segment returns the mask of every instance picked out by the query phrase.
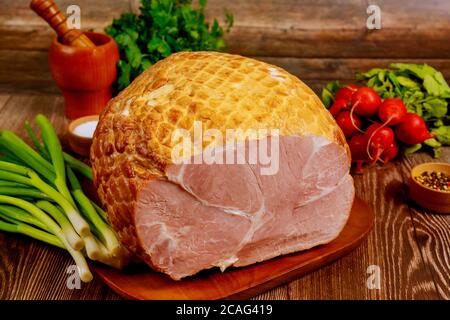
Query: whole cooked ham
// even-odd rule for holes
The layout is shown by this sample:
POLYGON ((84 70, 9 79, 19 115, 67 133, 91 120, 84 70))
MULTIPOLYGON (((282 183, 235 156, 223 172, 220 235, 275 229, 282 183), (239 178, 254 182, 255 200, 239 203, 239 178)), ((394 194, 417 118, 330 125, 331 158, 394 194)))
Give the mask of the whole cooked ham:
POLYGON ((184 52, 174 54, 151 67, 109 103, 102 115, 94 137, 91 155, 95 184, 102 204, 107 208, 109 220, 117 232, 124 246, 154 269, 165 273, 174 279, 180 279, 213 267, 244 266, 330 242, 337 237, 347 221, 354 197, 353 180, 349 174, 350 156, 345 140, 339 128, 318 97, 299 79, 280 68, 255 60, 235 55, 211 52, 184 52))

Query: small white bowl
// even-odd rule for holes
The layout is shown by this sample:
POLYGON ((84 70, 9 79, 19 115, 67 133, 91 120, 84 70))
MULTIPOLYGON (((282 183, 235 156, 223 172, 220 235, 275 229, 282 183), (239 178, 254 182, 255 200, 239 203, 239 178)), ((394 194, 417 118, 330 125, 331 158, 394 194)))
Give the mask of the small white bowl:
POLYGON ((90 148, 92 144, 92 137, 88 137, 80 135, 76 133, 76 128, 82 124, 93 121, 99 121, 99 115, 93 115, 91 116, 87 116, 76 119, 69 123, 68 130, 68 136, 69 144, 72 150, 76 153, 80 155, 85 157, 89 157, 90 153, 90 148))

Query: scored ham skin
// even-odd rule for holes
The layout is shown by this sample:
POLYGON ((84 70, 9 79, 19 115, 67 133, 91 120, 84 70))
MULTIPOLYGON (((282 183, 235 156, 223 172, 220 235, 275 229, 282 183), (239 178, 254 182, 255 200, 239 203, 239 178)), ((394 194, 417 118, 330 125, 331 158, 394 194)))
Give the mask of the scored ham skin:
POLYGON ((109 219, 125 247, 156 270, 164 272, 176 280, 212 267, 243 266, 280 255, 305 249, 333 240, 345 225, 354 195, 352 180, 348 173, 350 161, 348 148, 341 131, 315 94, 297 78, 279 68, 255 60, 229 54, 200 52, 175 54, 155 64, 110 102, 102 114, 94 138, 91 155, 95 183, 102 204, 107 208, 109 219), (181 179, 176 173, 180 166, 173 164, 170 157, 173 146, 171 136, 175 129, 184 128, 191 131, 195 120, 202 121, 203 129, 216 128, 223 132, 227 129, 246 129, 275 128, 280 130, 280 170, 275 176, 258 176, 256 165, 191 165, 192 172, 181 179), (205 180, 219 188, 216 192, 206 187, 205 180), (266 208, 258 207, 262 202, 266 208))

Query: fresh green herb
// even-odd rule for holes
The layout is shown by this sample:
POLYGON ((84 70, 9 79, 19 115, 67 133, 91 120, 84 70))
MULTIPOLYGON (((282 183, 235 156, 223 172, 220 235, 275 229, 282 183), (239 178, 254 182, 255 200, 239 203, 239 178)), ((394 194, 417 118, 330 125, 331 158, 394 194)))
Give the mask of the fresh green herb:
MULTIPOLYGON (((106 28, 106 32, 114 38, 119 46, 121 57, 118 67, 117 89, 121 90, 128 86, 133 79, 153 64, 175 52, 186 51, 219 51, 224 49, 225 45, 223 37, 224 31, 215 18, 211 26, 206 22, 204 11, 206 4, 206 0, 199 0, 199 8, 193 8, 191 0, 141 0, 140 14, 124 13, 118 19, 114 19, 112 25, 106 28)), ((225 16, 227 25, 226 30, 230 29, 234 21, 232 13, 226 12, 225 16)))
POLYGON ((450 126, 446 126, 442 125, 438 127, 433 129, 432 132, 432 133, 436 135, 438 141, 444 145, 450 145, 450 126))
MULTIPOLYGON (((429 139, 422 144, 424 145, 433 149, 434 156, 439 157, 441 152, 440 149, 442 145, 450 145, 450 116, 448 104, 450 99, 450 88, 443 76, 441 72, 426 64, 416 64, 394 63, 388 69, 374 68, 366 72, 356 73, 356 79, 371 87, 379 94, 382 99, 391 98, 401 98, 407 107, 408 112, 416 113, 424 119, 431 133, 435 135, 435 139, 429 139)), ((322 91, 322 101, 328 108, 332 104, 336 92, 340 87, 339 82, 334 81, 327 84, 322 91)), ((423 148, 421 144, 404 148, 405 154, 410 154, 423 148)))
MULTIPOLYGON (((390 69, 372 69, 367 72, 357 74, 357 79, 364 81, 378 92, 382 98, 395 97, 402 99, 407 107, 408 111, 420 115, 426 122, 429 129, 436 137, 436 139, 430 139, 423 143, 429 147, 433 148, 434 156, 439 158, 441 145, 450 145, 450 135, 447 128, 444 124, 450 121, 448 106, 448 101, 450 98, 450 89, 441 72, 426 64, 413 64, 395 63, 390 65, 390 69)), ((421 149, 417 147, 408 148, 409 153, 421 149)))
POLYGON ((330 82, 323 88, 321 97, 323 102, 328 109, 332 104, 337 91, 341 88, 339 81, 333 81, 331 82, 330 82))

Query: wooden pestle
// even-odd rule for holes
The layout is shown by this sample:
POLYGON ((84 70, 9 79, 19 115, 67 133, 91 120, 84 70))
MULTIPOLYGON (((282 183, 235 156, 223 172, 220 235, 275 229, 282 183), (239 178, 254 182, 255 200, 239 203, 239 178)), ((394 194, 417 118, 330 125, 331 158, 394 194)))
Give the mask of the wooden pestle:
POLYGON ((67 45, 77 47, 95 47, 95 45, 84 33, 77 29, 70 29, 67 24, 67 18, 60 11, 56 3, 52 0, 32 0, 30 3, 30 8, 34 11, 46 21, 56 32, 61 42, 67 45))

